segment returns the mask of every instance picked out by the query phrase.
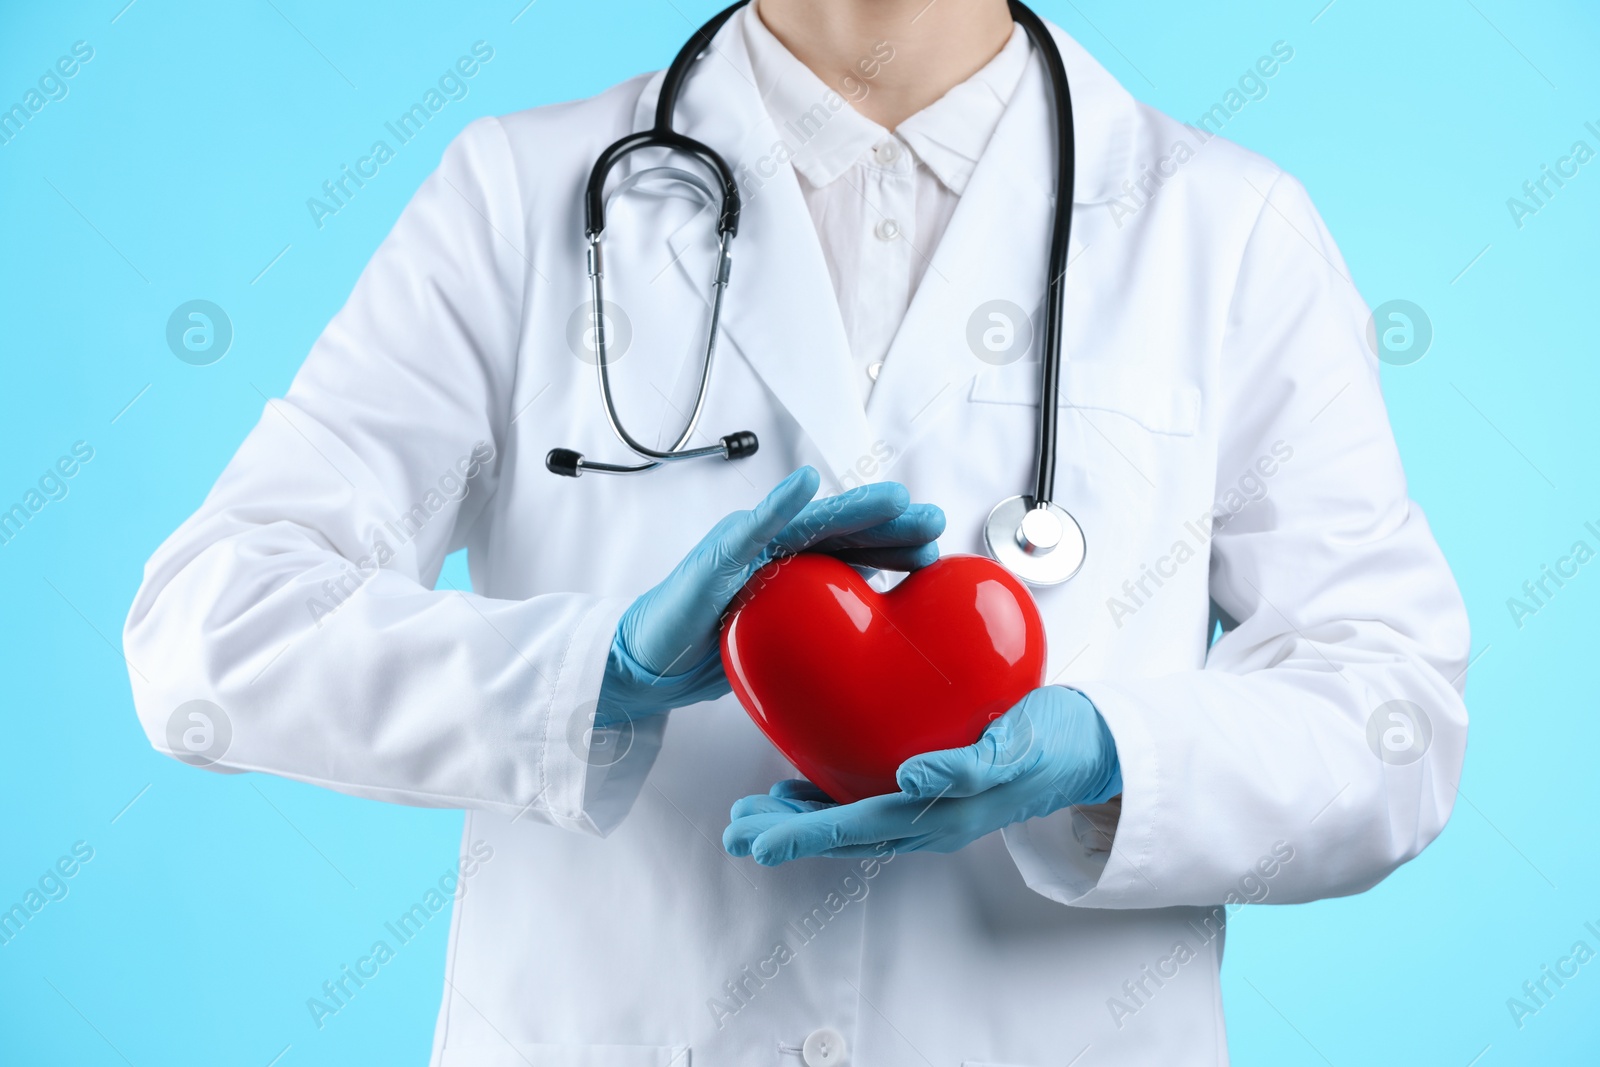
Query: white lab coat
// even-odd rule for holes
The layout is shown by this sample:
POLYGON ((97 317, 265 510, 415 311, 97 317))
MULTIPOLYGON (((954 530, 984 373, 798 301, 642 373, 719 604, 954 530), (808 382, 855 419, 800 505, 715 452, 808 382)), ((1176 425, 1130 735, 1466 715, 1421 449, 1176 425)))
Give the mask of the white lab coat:
MULTIPOLYGON (((724 855, 719 842, 731 802, 793 773, 730 697, 603 735, 586 732, 617 618, 727 511, 749 506, 797 465, 815 464, 828 491, 864 480, 897 479, 948 514, 943 552, 982 552, 982 522, 994 503, 1031 485, 1040 348, 1005 366, 974 357, 968 320, 988 300, 1040 308, 1053 182, 1048 88, 1036 55, 938 247, 864 411, 814 226, 750 77, 736 24, 694 71, 677 112, 678 129, 721 150, 747 190, 705 431, 755 430, 761 451, 738 464, 699 460, 641 477, 558 479, 542 466, 552 446, 627 460, 600 412, 594 371, 568 347, 569 320, 587 299, 580 197, 593 158, 614 137, 647 126, 660 76, 636 78, 592 99, 476 121, 449 147, 280 401, 273 400, 203 505, 153 556, 125 629, 136 704, 154 745, 168 751, 168 717, 187 700, 215 701, 233 726, 220 770, 263 771, 370 798, 467 809, 465 839, 493 847, 455 908, 433 1063, 450 1067, 740 1067, 802 1064, 807 1035, 832 1027, 858 1067, 1225 1063, 1217 903, 1246 896, 1280 904, 1364 891, 1419 852, 1447 821, 1464 752, 1467 620, 1447 566, 1407 490, 1366 339, 1368 312, 1302 186, 1264 160, 1218 138, 1203 145, 1131 216, 1110 204, 1193 131, 1137 103, 1077 43, 1057 32, 1071 77, 1078 160, 1056 494, 1086 530, 1088 562, 1071 583, 1035 592, 1049 632, 1051 679, 1086 691, 1115 733, 1126 788, 1119 805, 1034 819, 951 855, 909 854, 878 864, 813 859, 768 870, 724 855), (1368 719, 1392 699, 1421 707, 1432 736, 1420 760, 1379 760, 1368 719), (467 546, 474 593, 433 590, 443 557, 467 546), (1211 598, 1238 625, 1207 652, 1211 598), (463 497, 452 474, 493 449, 463 497)), ((615 376, 631 426, 668 438, 694 396, 713 231, 687 200, 638 193, 615 212, 606 246, 609 294, 633 327, 615 376)))

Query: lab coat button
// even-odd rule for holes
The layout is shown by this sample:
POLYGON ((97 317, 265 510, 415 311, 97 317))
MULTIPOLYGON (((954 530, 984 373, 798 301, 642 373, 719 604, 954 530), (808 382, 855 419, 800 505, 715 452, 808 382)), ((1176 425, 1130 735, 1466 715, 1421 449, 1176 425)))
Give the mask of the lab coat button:
POLYGON ((847 1050, 843 1036, 833 1029, 825 1027, 812 1032, 806 1039, 802 1048, 802 1058, 807 1067, 843 1067, 847 1062, 847 1050))
POLYGON ((873 147, 873 153, 878 162, 885 164, 891 164, 899 157, 899 150, 897 144, 892 140, 886 140, 873 147))
POLYGON ((871 380, 875 381, 879 378, 883 365, 883 361, 878 361, 870 364, 866 370, 868 375, 871 380))
POLYGON ((900 229, 896 220, 885 218, 876 225, 874 232, 879 239, 885 241, 891 241, 898 237, 900 229))

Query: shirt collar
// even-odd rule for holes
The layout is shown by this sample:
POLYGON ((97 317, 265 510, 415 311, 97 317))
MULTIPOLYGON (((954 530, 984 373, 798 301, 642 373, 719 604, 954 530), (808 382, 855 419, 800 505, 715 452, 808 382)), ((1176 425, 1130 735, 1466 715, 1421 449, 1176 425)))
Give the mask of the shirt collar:
MULTIPOLYGON (((826 186, 840 177, 891 132, 856 111, 842 95, 825 84, 772 34, 753 10, 747 10, 742 26, 756 88, 784 144, 794 169, 814 187, 826 186)), ((946 187, 960 195, 999 122, 1027 65, 1031 49, 1024 30, 1018 25, 1000 52, 984 67, 929 106, 903 121, 895 132, 946 187)))
MULTIPOLYGON (((1075 40, 1053 25, 1046 23, 1060 51, 1070 80, 1077 167, 1073 201, 1082 204, 1104 203, 1123 195, 1126 187, 1152 159, 1145 159, 1162 118, 1142 105, 1075 40), (1135 140, 1149 143, 1136 151, 1135 140)), ((689 79, 677 113, 678 130, 716 147, 726 155, 737 173, 745 166, 765 167, 780 139, 777 124, 758 93, 745 24, 757 20, 747 5, 736 13, 718 34, 714 45, 722 61, 699 64, 704 70, 689 79)), ((638 80, 640 91, 630 129, 650 129, 665 69, 638 80)), ((1044 183, 1051 181, 1045 162, 1029 180, 1044 183)), ((1049 122, 1043 122, 1039 137, 1050 137, 1049 122)), ((1030 67, 1042 57, 1031 56, 1030 67)), ((1047 81, 1039 92, 1049 92, 1047 81)))
POLYGON ((991 138, 1027 67, 1031 49, 1026 33, 1018 24, 1004 47, 991 61, 966 81, 955 86, 941 98, 902 122, 896 132, 948 189, 960 196, 973 170, 991 138))

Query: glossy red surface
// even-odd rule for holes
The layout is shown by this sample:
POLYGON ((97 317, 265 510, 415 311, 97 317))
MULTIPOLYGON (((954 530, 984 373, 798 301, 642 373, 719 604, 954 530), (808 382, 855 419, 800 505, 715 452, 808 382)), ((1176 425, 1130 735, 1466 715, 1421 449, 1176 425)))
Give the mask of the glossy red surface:
POLYGON ((1043 683, 1047 642, 1038 609, 1026 587, 1000 565, 982 556, 950 556, 913 574, 885 595, 874 590, 850 567, 829 556, 806 554, 771 563, 753 576, 732 604, 722 632, 722 659, 734 692, 761 731, 807 777, 840 803, 897 791, 894 774, 901 762, 915 754, 974 743, 989 723, 1043 683))

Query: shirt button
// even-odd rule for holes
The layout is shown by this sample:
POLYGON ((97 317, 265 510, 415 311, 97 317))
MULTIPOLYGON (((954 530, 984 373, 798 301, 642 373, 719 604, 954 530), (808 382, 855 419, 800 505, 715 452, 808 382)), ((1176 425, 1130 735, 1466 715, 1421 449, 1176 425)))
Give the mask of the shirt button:
POLYGON ((874 233, 879 239, 885 241, 891 241, 897 238, 901 232, 896 219, 883 219, 875 226, 874 233))
POLYGON ((893 163, 899 158, 900 152, 896 143, 891 140, 886 140, 874 146, 873 153, 876 160, 881 164, 888 165, 893 163))
POLYGON ((867 373, 870 379, 874 381, 878 380, 880 374, 883 366, 883 362, 879 361, 870 364, 867 368, 867 373))
POLYGON ((802 1048, 802 1057, 807 1067, 842 1067, 847 1061, 847 1050, 843 1036, 833 1029, 825 1027, 812 1032, 806 1039, 802 1048))

